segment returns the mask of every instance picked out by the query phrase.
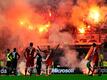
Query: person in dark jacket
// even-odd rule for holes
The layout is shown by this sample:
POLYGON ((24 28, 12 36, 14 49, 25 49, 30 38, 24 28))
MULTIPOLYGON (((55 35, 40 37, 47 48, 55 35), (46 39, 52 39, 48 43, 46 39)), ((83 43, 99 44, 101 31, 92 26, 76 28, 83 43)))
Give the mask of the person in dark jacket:
POLYGON ((42 61, 42 57, 39 50, 37 50, 36 58, 37 58, 36 65, 37 75, 36 73, 37 76, 41 74, 42 61))
POLYGON ((20 56, 17 51, 15 47, 13 50, 13 53, 12 51, 10 55, 12 56, 12 70, 14 73, 14 75, 17 75, 17 63, 20 57, 20 56))

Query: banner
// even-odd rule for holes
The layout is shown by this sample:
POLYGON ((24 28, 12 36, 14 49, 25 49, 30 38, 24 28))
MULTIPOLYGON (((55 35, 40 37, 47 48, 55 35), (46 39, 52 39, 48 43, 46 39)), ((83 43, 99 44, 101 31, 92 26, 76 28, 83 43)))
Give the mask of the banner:
POLYGON ((67 74, 74 73, 74 69, 63 69, 53 68, 52 71, 53 74, 67 74))

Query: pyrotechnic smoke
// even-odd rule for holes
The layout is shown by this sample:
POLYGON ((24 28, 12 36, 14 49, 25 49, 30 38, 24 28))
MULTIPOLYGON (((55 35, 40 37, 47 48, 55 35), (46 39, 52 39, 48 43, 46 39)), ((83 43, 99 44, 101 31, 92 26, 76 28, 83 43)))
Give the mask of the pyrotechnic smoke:
MULTIPOLYGON (((25 71, 26 63, 23 61, 21 61, 20 64, 18 64, 19 75, 20 73, 24 75, 25 75, 25 71)), ((28 75, 29 75, 28 71, 27 74, 28 75)))
POLYGON ((79 67, 79 64, 80 62, 78 58, 77 59, 78 53, 77 51, 72 49, 72 50, 66 47, 65 46, 64 57, 61 57, 60 60, 60 65, 65 67, 74 68, 74 69, 79 67))
MULTIPOLYGON (((100 0, 64 0, 0 0, 0 26, 6 26, 12 31, 11 33, 12 37, 10 39, 14 44, 9 45, 12 46, 16 46, 18 47, 27 45, 30 41, 34 42, 36 44, 48 44, 46 43, 51 42, 52 39, 50 39, 51 36, 55 36, 59 38, 56 38, 57 43, 61 39, 58 37, 62 36, 64 37, 67 35, 69 35, 69 33, 63 33, 58 32, 59 29, 58 28, 58 27, 62 28, 64 24, 66 26, 67 23, 69 23, 73 25, 78 28, 83 24, 83 20, 82 22, 83 17, 87 15, 89 9, 92 3, 96 5, 97 4, 103 2, 100 0), (57 34, 61 36, 58 36, 54 35, 55 32, 57 32, 59 33, 57 34), (56 29, 51 30, 52 26, 56 27, 54 28, 56 29), (53 34, 48 34, 51 33, 54 32, 53 34)), ((66 40, 63 38, 61 38, 62 40, 66 40)), ((68 42, 65 43, 70 43, 68 39, 68 42)), ((72 39, 72 34, 71 37, 72 39)), ((55 41, 54 39, 53 42, 55 41)))
MULTIPOLYGON (((74 26, 75 26, 76 29, 83 27, 84 24, 85 26, 83 19, 87 17, 89 12, 89 8, 93 6, 94 5, 99 7, 100 10, 101 8, 102 18, 106 15, 107 9, 103 3, 103 0, 0 0, 0 47, 3 51, 6 48, 14 48, 12 47, 22 48, 26 46, 30 41, 34 42, 34 45, 46 45, 47 43, 56 44, 60 43, 61 45, 64 44, 74 44, 75 37, 73 37, 75 33, 72 33, 72 28, 72 26, 70 27, 71 29, 67 30, 64 31, 66 32, 61 32, 62 29, 68 27, 65 25, 69 23, 74 26), (4 27, 5 26, 7 27, 4 27)), ((75 51, 68 50, 68 52, 66 52, 65 56, 67 60, 70 65, 68 66, 72 66, 74 67, 78 65, 73 65, 75 64, 71 61, 78 61, 76 57, 79 54, 75 51), (72 57, 72 60, 69 61, 70 57, 72 57)))
POLYGON ((83 59, 80 63, 79 66, 80 70, 85 74, 88 74, 88 70, 87 66, 88 60, 83 59))

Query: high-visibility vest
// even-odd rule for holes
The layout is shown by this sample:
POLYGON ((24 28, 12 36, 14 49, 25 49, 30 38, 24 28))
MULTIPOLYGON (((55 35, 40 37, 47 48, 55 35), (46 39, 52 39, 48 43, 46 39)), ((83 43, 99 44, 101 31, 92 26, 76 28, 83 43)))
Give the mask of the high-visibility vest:
POLYGON ((2 63, 2 62, 0 59, 0 67, 2 63))
POLYGON ((103 54, 100 54, 99 57, 102 61, 104 58, 103 54))
POLYGON ((11 61, 12 60, 12 56, 11 55, 9 59, 9 55, 12 53, 8 52, 10 53, 7 53, 7 61, 11 61))

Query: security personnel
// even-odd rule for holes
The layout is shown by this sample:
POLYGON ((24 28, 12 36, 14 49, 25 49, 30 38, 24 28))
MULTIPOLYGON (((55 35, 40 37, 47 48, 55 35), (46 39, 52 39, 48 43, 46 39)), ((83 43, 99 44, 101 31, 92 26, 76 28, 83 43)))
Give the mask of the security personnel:
POLYGON ((14 75, 17 75, 17 63, 20 57, 20 56, 17 51, 15 47, 13 50, 14 51, 10 53, 12 54, 8 55, 11 57, 12 55, 12 70, 14 73, 14 75))
POLYGON ((1 74, 1 59, 0 61, 0 76, 1 74))
POLYGON ((11 69, 12 61, 12 56, 10 56, 11 53, 9 48, 8 50, 7 48, 6 52, 7 62, 6 67, 7 65, 7 75, 11 74, 11 73, 12 67, 11 69))
POLYGON ((103 66, 104 56, 104 52, 103 51, 104 47, 103 43, 102 43, 99 50, 99 66, 102 67, 103 66))
POLYGON ((101 69, 103 66, 104 57, 103 52, 103 46, 102 44, 99 50, 99 64, 98 71, 98 75, 101 76, 102 72, 101 73, 101 69))
POLYGON ((103 53, 100 53, 99 56, 99 66, 102 67, 103 66, 103 62, 104 58, 103 53))

